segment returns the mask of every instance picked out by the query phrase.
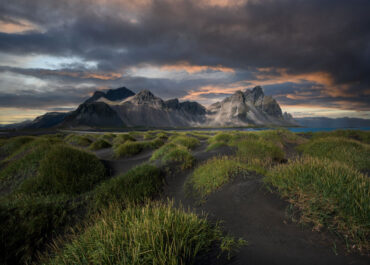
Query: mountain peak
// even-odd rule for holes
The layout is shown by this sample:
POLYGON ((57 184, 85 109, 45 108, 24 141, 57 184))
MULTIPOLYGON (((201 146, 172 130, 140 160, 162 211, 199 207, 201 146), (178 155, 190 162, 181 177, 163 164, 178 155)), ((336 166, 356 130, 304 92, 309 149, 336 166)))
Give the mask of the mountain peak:
POLYGON ((264 94, 263 89, 261 86, 257 86, 253 88, 252 93, 259 94, 264 94))
POLYGON ((154 94, 150 91, 146 89, 143 90, 141 90, 137 95, 136 93, 136 98, 139 98, 146 101, 151 100, 156 98, 154 94))
POLYGON ((106 93, 103 91, 95 91, 93 95, 93 96, 86 100, 85 103, 91 103, 96 101, 100 99, 101 98, 105 98, 111 101, 120 101, 128 97, 135 95, 135 93, 125 87, 120 87, 122 88, 112 89, 108 90, 106 93))
POLYGON ((135 95, 135 93, 125 87, 120 87, 122 88, 112 89, 108 90, 105 96, 108 100, 115 101, 119 101, 131 96, 135 95))

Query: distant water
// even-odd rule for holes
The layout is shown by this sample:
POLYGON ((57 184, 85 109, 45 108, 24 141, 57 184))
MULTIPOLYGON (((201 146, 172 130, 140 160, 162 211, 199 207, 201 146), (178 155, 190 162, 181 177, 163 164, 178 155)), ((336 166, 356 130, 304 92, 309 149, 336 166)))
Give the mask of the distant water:
POLYGON ((357 130, 370 131, 370 127, 366 127, 350 128, 319 128, 301 127, 291 127, 293 128, 288 128, 290 131, 299 133, 302 132, 328 132, 336 130, 357 130))

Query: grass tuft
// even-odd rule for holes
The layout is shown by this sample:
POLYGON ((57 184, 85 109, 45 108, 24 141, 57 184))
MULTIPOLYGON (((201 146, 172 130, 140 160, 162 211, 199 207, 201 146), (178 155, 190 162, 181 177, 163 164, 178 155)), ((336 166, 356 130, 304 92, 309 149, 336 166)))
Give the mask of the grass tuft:
POLYGON ((177 136, 176 136, 171 139, 170 138, 171 143, 184 146, 189 149, 193 149, 196 147, 200 144, 200 142, 197 138, 189 136, 181 135, 177 136))
POLYGON ((130 141, 132 142, 136 141, 136 139, 130 135, 128 134, 119 134, 113 139, 113 143, 114 147, 116 147, 126 142, 126 141, 130 141))
POLYGON ((40 162, 53 145, 62 143, 61 140, 49 139, 41 138, 30 142, 26 144, 21 147, 10 156, 8 158, 4 167, 0 172, 0 189, 4 193, 10 193, 19 186, 19 184, 24 180, 36 176, 37 172, 40 162))
POLYGON ((163 181, 163 174, 157 167, 147 164, 143 164, 130 170, 125 174, 119 176, 102 183, 93 191, 93 199, 96 209, 103 208, 112 202, 122 203, 127 204, 133 202, 139 203, 145 200, 153 197, 159 193, 162 187, 163 181))
POLYGON ((183 169, 190 168, 194 165, 195 161, 195 159, 192 155, 187 147, 180 145, 179 145, 172 143, 167 143, 157 150, 152 154, 151 161, 160 160, 163 164, 176 163, 180 163, 180 167, 183 169))
POLYGON ((63 230, 72 220, 71 214, 75 206, 67 202, 69 198, 63 197, 36 197, 25 195, 19 195, 10 199, 0 201, 0 243, 1 247, 0 264, 29 264, 35 260, 37 251, 41 250, 45 245, 57 232, 63 230))
POLYGON ((135 155, 141 152, 147 145, 146 143, 140 142, 126 141, 126 142, 118 146, 114 149, 115 155, 117 157, 127 157, 135 155))
POLYGON ((63 145, 55 145, 51 149, 40 162, 38 172, 36 176, 28 178, 19 186, 19 191, 26 193, 59 194, 79 194, 92 189, 100 181, 105 178, 106 171, 103 165, 96 157, 97 156, 63 145))
POLYGON ((325 137, 321 138, 312 140, 307 143, 300 146, 298 148, 304 154, 321 158, 326 158, 332 160, 343 162, 360 170, 370 169, 370 146, 362 143, 358 141, 344 138, 332 137, 325 137))
POLYGON ((230 252, 236 250, 246 242, 242 240, 238 241, 229 237, 225 239, 219 226, 213 226, 204 218, 199 217, 195 214, 184 210, 174 208, 172 204, 148 203, 142 207, 131 205, 123 211, 117 206, 113 206, 103 212, 101 216, 97 217, 98 221, 86 229, 81 236, 77 236, 74 240, 62 249, 56 250, 56 256, 50 260, 48 264, 125 264, 130 265, 153 264, 192 264, 200 256, 207 253, 213 244, 220 245, 220 251, 230 252))
POLYGON ((3 142, 0 147, 0 156, 5 158, 6 157, 12 154, 24 145, 36 139, 35 137, 29 136, 20 136, 18 137, 14 137, 3 141, 3 142))
POLYGON ((353 248, 368 251, 370 247, 368 239, 369 234, 370 206, 370 182, 369 178, 358 171, 342 163, 321 158, 304 157, 287 164, 276 166, 269 174, 265 181, 278 189, 282 196, 285 197, 302 211, 301 222, 308 223, 313 223, 315 228, 319 230, 324 227, 337 231, 347 240, 353 242, 353 248))
POLYGON ((237 175, 248 170, 248 166, 235 157, 228 157, 215 157, 208 160, 196 168, 190 178, 189 183, 194 191, 203 198, 215 191, 219 188, 224 184, 237 175))
POLYGON ((112 146, 109 142, 103 139, 99 139, 97 140, 90 145, 89 148, 92 150, 98 150, 102 149, 109 148, 112 146))

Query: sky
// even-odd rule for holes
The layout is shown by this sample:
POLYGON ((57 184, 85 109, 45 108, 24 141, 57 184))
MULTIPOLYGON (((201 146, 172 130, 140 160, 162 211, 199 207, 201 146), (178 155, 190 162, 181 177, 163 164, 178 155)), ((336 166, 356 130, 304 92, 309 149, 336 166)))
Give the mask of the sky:
POLYGON ((52 111, 69 111, 74 109, 95 91, 125 86, 135 92, 146 88, 164 99, 176 98, 197 101, 206 106, 222 99, 238 90, 244 90, 259 85, 263 87, 265 94, 273 96, 284 110, 296 117, 320 116, 331 117, 351 117, 370 118, 370 0, 159 0, 31 0, 6 0, 0 2, 0 124, 15 123, 52 111))

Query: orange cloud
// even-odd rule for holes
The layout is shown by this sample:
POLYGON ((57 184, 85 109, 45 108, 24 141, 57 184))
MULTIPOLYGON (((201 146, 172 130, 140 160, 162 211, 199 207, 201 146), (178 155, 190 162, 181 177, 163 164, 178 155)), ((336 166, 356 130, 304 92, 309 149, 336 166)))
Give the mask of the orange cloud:
POLYGON ((16 22, 18 23, 7 22, 5 21, 0 21, 0 32, 7 33, 20 33, 25 31, 34 30, 40 30, 40 29, 37 25, 33 24, 32 23, 25 20, 20 20, 16 22))
POLYGON ((235 73, 234 69, 228 67, 224 67, 220 65, 216 66, 196 65, 191 65, 187 62, 180 62, 180 63, 172 65, 167 65, 161 66, 161 70, 170 71, 185 71, 190 74, 191 74, 204 71, 209 70, 224 72, 231 73, 235 73))
MULTIPOLYGON (((281 68, 258 68, 259 74, 257 74, 255 79, 241 81, 224 86, 204 86, 196 90, 191 90, 186 96, 181 99, 186 100, 198 100, 205 99, 207 94, 232 94, 238 90, 243 90, 257 86, 262 86, 291 83, 301 84, 305 82, 311 82, 317 84, 323 85, 325 89, 320 86, 311 86, 311 89, 317 89, 319 93, 314 96, 315 98, 328 97, 347 97, 354 96, 347 89, 349 85, 336 85, 333 78, 329 73, 323 72, 316 72, 300 74, 294 74, 288 73, 287 69, 281 68)), ((298 93, 290 94, 286 95, 287 98, 299 100, 307 99, 312 96, 311 92, 301 91, 298 93)))

